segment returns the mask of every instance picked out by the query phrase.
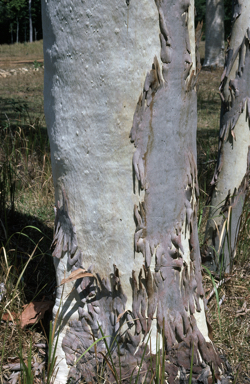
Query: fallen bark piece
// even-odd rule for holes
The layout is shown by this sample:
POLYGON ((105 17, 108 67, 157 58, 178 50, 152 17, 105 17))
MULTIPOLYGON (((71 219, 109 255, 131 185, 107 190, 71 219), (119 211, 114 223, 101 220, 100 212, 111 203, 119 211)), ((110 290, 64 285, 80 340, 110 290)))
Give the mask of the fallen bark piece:
POLYGON ((224 301, 226 297, 227 296, 223 295, 219 302, 219 306, 221 306, 224 301))
POLYGON ((2 320, 5 321, 19 322, 20 321, 21 328, 23 328, 28 325, 34 324, 35 323, 43 318, 46 311, 48 310, 52 310, 54 303, 54 301, 45 301, 41 302, 32 302, 27 305, 24 306, 24 311, 20 314, 13 312, 4 313, 2 316, 2 320))
POLYGON ((241 309, 237 310, 236 315, 236 317, 243 316, 247 314, 249 311, 250 313, 250 309, 247 309, 247 301, 244 301, 243 305, 242 305, 241 309))
POLYGON ((9 369, 11 371, 21 371, 23 368, 20 363, 20 362, 18 363, 10 363, 6 365, 3 366, 3 369, 9 369))
POLYGON ((47 348, 47 344, 43 343, 37 343, 34 345, 38 348, 43 348, 43 349, 47 348))
POLYGON ((25 307, 20 317, 20 320, 21 328, 23 328, 28 325, 34 324, 35 323, 43 318, 46 311, 52 309, 55 302, 51 301, 45 301, 43 302, 32 302, 26 306, 25 307))
POLYGON ((216 290, 215 287, 213 288, 209 294, 206 299, 207 301, 208 302, 214 294, 217 289, 222 285, 228 281, 234 276, 236 275, 234 275, 229 277, 228 277, 219 281, 219 282, 216 286, 216 290))
POLYGON ((15 372, 15 373, 13 372, 10 377, 9 379, 9 383, 12 384, 16 384, 19 380, 20 372, 15 372))
POLYGON ((3 314, 2 317, 2 321, 12 321, 18 317, 16 313, 13 312, 9 313, 11 312, 7 313, 7 312, 3 314))

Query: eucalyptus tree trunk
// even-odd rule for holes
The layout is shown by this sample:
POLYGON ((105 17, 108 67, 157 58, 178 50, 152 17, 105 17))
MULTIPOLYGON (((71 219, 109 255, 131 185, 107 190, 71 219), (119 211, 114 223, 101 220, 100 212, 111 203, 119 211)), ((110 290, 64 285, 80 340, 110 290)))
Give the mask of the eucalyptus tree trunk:
POLYGON ((205 58, 203 66, 214 66, 223 67, 225 62, 224 41, 224 0, 206 0, 206 17, 205 50, 205 58))
MULTIPOLYGON (((194 2, 170 0, 112 1, 75 1, 73 8, 70 0, 43 2, 44 57, 45 61, 45 112, 51 147, 53 175, 56 199, 56 214, 53 250, 58 285, 54 316, 60 310, 60 329, 57 353, 60 362, 57 383, 65 383, 68 377, 75 383, 82 381, 93 382, 99 376, 104 356, 109 360, 104 340, 86 352, 93 342, 105 333, 117 374, 125 383, 134 382, 138 374, 140 383, 150 383, 155 371, 155 353, 161 348, 164 358, 165 380, 170 384, 187 382, 193 358, 192 383, 207 383, 212 380, 212 369, 216 379, 222 376, 223 366, 209 337, 206 321, 196 217, 198 196, 196 157, 196 83, 194 33, 194 2), (76 281, 69 281, 74 274, 79 277, 76 281), (63 278, 68 283, 61 285, 63 278)), ((107 364, 104 376, 108 382, 114 382, 114 374, 107 364)))
POLYGON ((226 58, 225 66, 220 87, 220 92, 222 100, 220 126, 218 159, 212 183, 213 188, 209 218, 207 225, 205 237, 204 261, 211 270, 230 272, 235 254, 241 216, 248 184, 250 132, 249 125, 250 103, 250 48, 249 44, 250 34, 250 1, 242 0, 235 5, 233 15, 233 26, 230 44, 226 58))

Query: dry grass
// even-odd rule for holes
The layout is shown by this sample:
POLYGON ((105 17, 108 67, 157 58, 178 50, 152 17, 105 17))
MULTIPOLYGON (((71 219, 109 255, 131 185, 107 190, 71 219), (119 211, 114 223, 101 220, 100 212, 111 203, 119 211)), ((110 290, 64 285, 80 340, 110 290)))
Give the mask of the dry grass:
MULTIPOLYGON (((1 57, 0 68, 5 69, 14 69, 20 66, 27 68, 28 72, 24 74, 20 73, 0 79, 0 230, 0 242, 6 248, 8 262, 11 267, 9 274, 4 257, 3 247, 0 252, 0 282, 4 282, 7 292, 0 304, 0 321, 5 312, 19 316, 23 309, 23 305, 33 300, 40 301, 52 300, 55 283, 54 271, 49 249, 51 241, 54 216, 53 207, 54 201, 51 171, 49 145, 45 123, 43 108, 43 71, 41 67, 35 72, 33 61, 43 61, 42 42, 37 42, 33 44, 20 44, 12 46, 0 46, 1 57), (23 270, 26 263, 40 239, 42 239, 26 269, 16 290, 15 288, 18 279, 23 270)), ((36 347, 36 343, 45 343, 45 337, 43 329, 39 324, 34 328, 22 329, 20 325, 11 322, 1 321, 0 328, 0 351, 4 351, 3 359, 0 352, 0 368, 5 366, 15 358, 19 360, 18 356, 22 347, 22 358, 27 359, 31 338, 32 340, 32 354, 37 362, 44 361, 45 351, 36 347)), ((7 367, 1 370, 0 382, 5 380, 10 373, 7 367)), ((49 322, 49 316, 43 320, 43 326, 48 332, 49 322)))
MULTIPOLYGON (((214 341, 220 352, 226 356, 230 364, 235 375, 238 374, 237 379, 238 384, 249 383, 250 377, 250 282, 249 278, 250 272, 250 264, 248 260, 244 265, 236 264, 232 272, 231 278, 219 288, 219 296, 222 301, 220 307, 221 333, 219 327, 219 318, 217 308, 217 304, 215 296, 209 301, 208 308, 208 314, 213 330, 214 341)), ((212 291, 212 285, 209 278, 204 277, 204 282, 207 292, 212 291)))
MULTIPOLYGON (((32 44, 8 46, 0 46, 1 68, 6 69, 24 65, 31 70, 27 73, 0 79, 0 128, 1 132, 0 165, 11 164, 12 180, 6 173, 8 192, 4 202, 6 208, 1 216, 0 229, 0 240, 7 248, 9 264, 13 266, 7 280, 7 295, 1 303, 0 310, 12 297, 13 289, 24 265, 36 244, 43 235, 34 228, 26 228, 25 233, 28 237, 16 235, 6 244, 11 235, 28 225, 39 228, 45 235, 26 271, 16 293, 15 299, 9 308, 10 312, 20 313, 23 305, 34 299, 52 299, 55 284, 51 259, 48 255, 50 242, 52 237, 53 213, 53 205, 54 199, 51 172, 49 147, 43 112, 43 71, 34 72, 31 62, 42 60, 42 42, 32 44), (12 206, 10 190, 11 182, 15 188, 14 200, 15 210, 11 210, 12 206)), ((250 215, 248 198, 245 206, 234 269, 231 278, 219 288, 219 298, 225 296, 220 308, 222 330, 219 329, 217 305, 215 295, 208 302, 209 317, 214 331, 214 340, 221 353, 226 354, 234 373, 238 373, 237 384, 250 383, 250 312, 246 311, 250 308, 250 264, 248 260, 250 215)), ((202 213, 205 206, 205 202, 214 169, 217 152, 220 106, 218 88, 220 81, 221 69, 211 71, 201 71, 198 86, 198 163, 201 194, 200 208, 202 213)), ((0 326, 0 348, 5 348, 2 364, 7 364, 11 357, 17 357, 20 350, 19 344, 20 339, 23 347, 23 357, 27 358, 31 335, 33 346, 32 352, 38 361, 43 358, 43 352, 34 345, 45 341, 43 329, 39 326, 22 330, 18 325, 2 322, 0 326)), ((0 258, 0 282, 6 279, 7 271, 2 252, 0 258)), ((204 282, 207 296, 213 287, 210 278, 204 273, 204 282)), ((2 383, 9 374, 9 370, 3 370, 0 376, 2 383)), ((205 221, 203 218, 200 230, 200 239, 202 242, 205 221)), ((204 57, 204 43, 201 45, 201 57, 204 57)), ((42 323, 47 329, 48 323, 46 318, 42 323)))
POLYGON ((33 43, 17 44, 9 45, 5 44, 0 46, 0 68, 3 69, 14 68, 23 66, 29 63, 31 64, 35 61, 39 62, 43 62, 43 44, 42 39, 41 41, 37 41, 33 43))
POLYGON ((19 74, 0 79, 0 121, 2 145, 0 147, 0 159, 3 161, 8 156, 12 163, 15 180, 15 205, 18 212, 35 216, 48 224, 53 225, 53 186, 51 173, 50 160, 49 145, 43 109, 43 71, 41 67, 39 71, 33 71, 33 65, 29 66, 25 66, 30 70, 25 74, 19 74))

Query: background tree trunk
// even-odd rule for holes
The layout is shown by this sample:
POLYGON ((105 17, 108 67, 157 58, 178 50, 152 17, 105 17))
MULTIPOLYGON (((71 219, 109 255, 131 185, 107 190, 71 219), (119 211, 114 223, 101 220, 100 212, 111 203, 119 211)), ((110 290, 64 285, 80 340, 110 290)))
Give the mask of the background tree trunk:
POLYGON ((12 45, 14 41, 13 40, 13 25, 11 22, 10 26, 11 38, 11 43, 12 45))
POLYGON ((16 22, 17 26, 16 27, 16 43, 20 42, 19 41, 19 20, 17 16, 16 22))
MULTIPOLYGON (((164 331, 165 372, 169 383, 184 383, 189 374, 192 352, 194 357, 193 380, 198 379, 200 383, 207 383, 207 377, 212 377, 211 364, 216 378, 224 370, 209 337, 204 308, 204 299, 196 218, 198 191, 196 163, 196 90, 193 2, 168 0, 152 2, 148 0, 138 2, 121 0, 114 2, 75 1, 73 9, 69 0, 59 3, 55 0, 43 4, 44 51, 45 63, 45 111, 51 146, 53 176, 57 203, 53 252, 58 284, 73 271, 82 268, 93 274, 58 288, 54 315, 58 309, 62 300, 62 326, 57 353, 61 361, 57 382, 65 383, 69 376, 75 383, 81 380, 92 381, 102 360, 101 353, 106 354, 104 341, 97 344, 97 357, 93 348, 75 365, 76 359, 101 335, 99 325, 106 336, 112 336, 107 341, 109 345, 116 339, 120 350, 115 343, 111 351, 115 367, 126 383, 132 373, 136 376, 145 347, 147 351, 141 370, 140 382, 149 382, 152 376, 147 337, 151 335, 151 353, 155 355, 157 334, 164 331), (151 372, 145 380, 146 371, 151 372)), ((106 375, 109 380, 113 379, 112 373, 107 369, 106 375)))
POLYGON ((217 164, 212 182, 213 187, 210 212, 205 235, 204 262, 209 268, 218 272, 222 269, 226 272, 230 272, 235 254, 241 216, 248 182, 249 158, 250 133, 249 126, 250 100, 250 53, 249 49, 250 27, 250 2, 243 1, 235 3, 233 15, 234 20, 230 44, 227 54, 225 66, 220 87, 222 101, 219 140, 219 148, 217 164))
POLYGON ((206 18, 205 51, 205 57, 203 66, 214 66, 223 67, 225 59, 224 44, 224 0, 206 0, 206 18))
POLYGON ((32 0, 29 0, 29 42, 33 42, 33 29, 32 18, 32 14, 31 10, 32 0))

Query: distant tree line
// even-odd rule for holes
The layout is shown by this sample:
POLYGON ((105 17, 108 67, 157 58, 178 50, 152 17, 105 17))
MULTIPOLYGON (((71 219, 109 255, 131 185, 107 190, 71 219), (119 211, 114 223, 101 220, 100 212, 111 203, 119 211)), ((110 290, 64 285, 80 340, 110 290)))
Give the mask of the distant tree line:
POLYGON ((41 0, 0 0, 0 44, 11 44, 21 42, 31 42, 37 40, 42 39, 41 7, 41 0))
MULTIPOLYGON (((232 0, 224 0, 224 19, 225 35, 226 40, 230 33, 231 29, 232 6, 232 0)), ((205 20, 206 8, 206 0, 195 0, 196 18, 196 23, 203 20, 204 23, 205 24, 205 20)), ((204 30, 205 26, 204 24, 204 30)))
MULTIPOLYGON (((41 0, 0 0, 0 28, 1 32, 0 37, 0 45, 5 43, 9 44, 17 42, 27 42, 42 39, 41 7, 41 0)), ((224 6, 225 14, 224 18, 225 28, 225 38, 230 34, 231 24, 232 4, 232 0, 224 0, 224 6)), ((203 20, 205 24, 206 0, 195 0, 196 16, 196 22, 203 20)))

